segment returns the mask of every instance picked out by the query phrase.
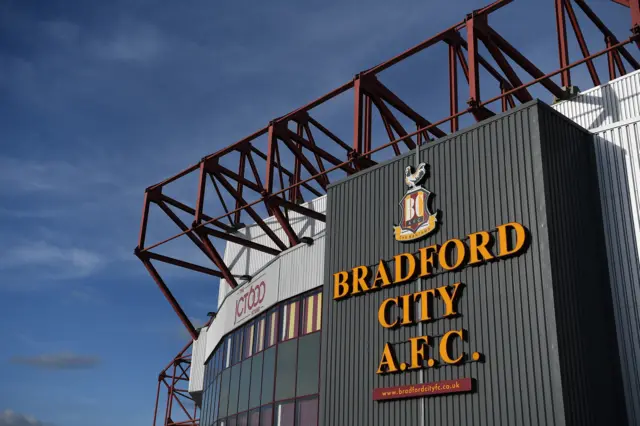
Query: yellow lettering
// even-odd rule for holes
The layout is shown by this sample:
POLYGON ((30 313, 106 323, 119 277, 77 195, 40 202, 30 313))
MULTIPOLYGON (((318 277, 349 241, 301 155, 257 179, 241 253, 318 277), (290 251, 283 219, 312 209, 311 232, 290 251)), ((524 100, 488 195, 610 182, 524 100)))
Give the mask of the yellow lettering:
POLYGON ((439 251, 439 263, 445 270, 450 271, 456 269, 461 266, 464 261, 466 255, 465 246, 463 242, 458 239, 452 239, 445 242, 441 247, 439 251), (456 259, 452 265, 448 264, 447 254, 451 245, 455 246, 456 259))
POLYGON ((401 296, 402 302, 403 319, 401 325, 411 324, 412 320, 411 319, 413 311, 413 305, 411 301, 411 294, 401 296))
POLYGON ((386 286, 391 284, 386 266, 383 260, 380 260, 375 278, 371 288, 378 287, 378 282, 382 282, 381 286, 386 286))
POLYGON ((486 260, 490 260, 494 258, 487 248, 487 246, 491 241, 491 234, 485 231, 481 231, 469 235, 470 249, 470 259, 469 264, 472 265, 479 263, 486 260))
POLYGON ((428 343, 428 336, 422 336, 409 339, 411 351, 411 363, 408 369, 418 369, 423 367, 422 362, 426 356, 424 351, 425 347, 428 343))
POLYGON ((421 321, 426 321, 431 320, 431 313, 429 307, 430 307, 429 302, 428 295, 431 294, 432 298, 435 297, 435 289, 429 289, 418 292, 414 293, 414 301, 420 299, 421 317, 421 321))
POLYGON ((440 356, 443 361, 448 364, 456 364, 463 360, 464 352, 456 359, 453 359, 450 354, 452 345, 449 339, 453 336, 456 336, 463 340, 463 330, 453 330, 444 334, 440 343, 440 356))
POLYGON ((353 269, 353 286, 352 295, 358 294, 362 292, 368 292, 369 288, 366 282, 367 277, 370 270, 365 266, 359 266, 353 269))
POLYGON ((511 222, 497 227, 499 243, 499 256, 504 257, 515 254, 521 250, 524 246, 526 241, 526 232, 524 227, 520 224, 516 222, 511 222), (509 249, 508 239, 509 241, 509 229, 515 230, 516 236, 513 246, 513 248, 509 249))
POLYGON ((381 304, 379 308, 378 317, 379 323, 385 328, 391 328, 397 325, 398 322, 397 318, 392 324, 387 321, 387 306, 392 303, 398 306, 398 298, 391 298, 384 300, 381 304))
POLYGON ((406 281, 412 278, 416 270, 416 259, 412 254, 408 253, 404 253, 394 256, 395 264, 395 276, 394 283, 400 283, 406 281), (406 259, 406 271, 403 275, 403 264, 402 259, 406 259))
POLYGON ((377 371, 377 374, 390 373, 397 372, 398 370, 397 362, 395 359, 395 355, 391 346, 389 343, 386 343, 383 351, 382 358, 377 371))
POLYGON ((349 286, 347 282, 350 274, 346 271, 342 271, 334 274, 334 299, 339 299, 345 297, 349 292, 349 286))
POLYGON ((439 287, 437 289, 445 304, 446 310, 444 317, 452 316, 457 314, 454 304, 455 300, 459 296, 458 292, 459 286, 460 288, 461 283, 454 283, 453 286, 453 292, 450 296, 447 290, 448 286, 439 287))
POLYGON ((432 274, 434 265, 434 255, 438 250, 438 245, 432 245, 427 247, 419 249, 420 255, 420 277, 428 276, 432 274))

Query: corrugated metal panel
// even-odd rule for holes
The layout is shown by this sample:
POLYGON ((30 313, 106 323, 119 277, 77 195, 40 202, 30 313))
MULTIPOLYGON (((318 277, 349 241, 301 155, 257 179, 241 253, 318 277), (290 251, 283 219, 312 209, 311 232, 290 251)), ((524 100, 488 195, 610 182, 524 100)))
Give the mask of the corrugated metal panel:
MULTIPOLYGON (((234 275, 253 275, 276 257, 257 250, 249 249, 236 243, 227 243, 224 255, 224 260, 234 275)), ((289 212, 290 221, 296 234, 301 237, 306 236, 313 237, 325 230, 325 223, 307 217, 295 212, 289 212)), ((275 244, 258 225, 252 224, 239 231, 239 234, 258 243, 271 247, 278 248, 275 244)), ((326 195, 301 205, 318 212, 326 213, 326 195)), ((265 222, 283 242, 288 243, 287 236, 274 217, 268 217, 265 222)), ((225 280, 220 280, 218 304, 220 304, 230 289, 225 280)))
POLYGON ((599 173, 599 182, 603 214, 605 221, 605 236, 609 268, 610 280, 612 284, 619 346, 621 351, 622 372, 625 388, 627 409, 630 424, 640 425, 640 267, 640 117, 636 120, 612 127, 599 130, 594 136, 599 173))
POLYGON ((205 371, 204 363, 206 359, 206 345, 207 335, 206 328, 203 328, 200 333, 197 340, 193 341, 191 365, 188 390, 193 396, 197 393, 201 393, 203 391, 204 377, 204 369, 205 371))
POLYGON ((304 250, 292 250, 282 255, 280 267, 280 277, 279 300, 284 300, 323 285, 324 274, 325 235, 324 233, 315 239, 313 244, 304 250))
MULTIPOLYGON (((550 269, 548 222, 545 204, 545 181, 538 127, 538 105, 529 103, 504 115, 424 147, 420 159, 431 165, 431 176, 424 185, 435 193, 433 207, 442 211, 439 231, 424 242, 400 244, 392 238, 392 227, 400 215, 398 204, 406 190, 403 180, 404 167, 415 164, 415 155, 403 156, 364 172, 329 188, 323 326, 323 348, 320 420, 321 425, 529 425, 572 425, 564 410, 576 407, 570 401, 566 408, 565 396, 577 391, 564 387, 560 378, 560 358, 568 356, 563 342, 559 345, 553 294, 554 287, 563 285, 550 269), (420 248, 478 231, 495 229, 497 225, 512 221, 521 222, 531 230, 531 244, 526 253, 521 256, 411 282, 339 301, 333 301, 332 274, 359 265, 376 265, 380 258, 388 259, 401 252, 416 252, 420 248), (451 329, 468 329, 465 351, 479 351, 487 356, 483 363, 467 362, 455 367, 446 366, 394 375, 377 375, 376 371, 385 342, 393 342, 400 360, 408 360, 408 338, 423 335, 440 336, 451 329), (378 308, 384 299, 455 283, 465 283, 460 317, 394 329, 383 329, 377 320, 378 308), (371 390, 375 388, 430 382, 465 377, 478 379, 474 393, 382 402, 372 402, 371 390)), ((599 405, 583 407, 590 414, 595 410, 610 410, 605 394, 611 390, 598 387, 603 399, 599 405)), ((610 348, 600 348, 600 353, 610 367, 610 348)), ((441 304, 434 303, 436 318, 444 313, 441 304)), ((592 333, 580 338, 598 339, 592 333)))
MULTIPOLYGON (((226 295, 225 299, 221 301, 221 305, 217 314, 207 333, 206 352, 203 362, 207 359, 224 336, 278 302, 321 286, 323 282, 323 271, 325 248, 325 240, 324 231, 315 237, 312 245, 300 244, 287 250, 265 266, 260 270, 254 271, 254 279, 226 295), (273 285, 276 296, 272 299, 272 303, 265 304, 262 311, 250 317, 245 318, 240 321, 236 321, 235 302, 234 296, 244 288, 261 281, 264 273, 272 277, 268 281, 268 285, 273 285)), ((296 232, 303 232, 299 228, 296 232)))
POLYGON ((635 71, 605 84, 583 92, 574 99, 566 101, 553 105, 554 109, 568 117, 586 129, 593 129, 629 119, 640 115, 640 71, 635 71))
POLYGON ((598 186, 598 170, 592 136, 576 126, 566 126, 566 119, 544 107, 540 114, 541 139, 545 189, 551 268, 553 280, 553 297, 556 313, 560 358, 560 369, 564 394, 565 416, 568 425, 626 424, 626 420, 613 308, 611 286, 609 282, 603 223, 598 186), (611 360, 605 369, 602 359, 611 360))

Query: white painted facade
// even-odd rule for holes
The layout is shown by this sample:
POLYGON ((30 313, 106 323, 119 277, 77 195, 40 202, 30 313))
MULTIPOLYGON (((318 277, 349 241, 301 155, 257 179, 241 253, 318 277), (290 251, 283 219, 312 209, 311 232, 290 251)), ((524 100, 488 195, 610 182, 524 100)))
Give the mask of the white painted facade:
POLYGON ((608 83, 582 92, 575 98, 552 105, 553 108, 588 130, 593 131, 598 128, 634 118, 640 116, 640 70, 613 80, 608 83))

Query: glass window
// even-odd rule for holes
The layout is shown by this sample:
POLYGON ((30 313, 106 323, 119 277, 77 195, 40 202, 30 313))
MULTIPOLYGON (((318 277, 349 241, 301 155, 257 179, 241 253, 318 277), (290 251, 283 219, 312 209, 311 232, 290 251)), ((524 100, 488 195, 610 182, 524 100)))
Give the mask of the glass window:
POLYGON ((238 412, 242 412, 248 410, 249 398, 249 394, 251 374, 251 368, 252 360, 248 359, 242 362, 242 370, 240 378, 239 391, 238 408, 238 412))
POLYGON ((297 371, 297 390, 296 395, 303 396, 318 393, 319 371, 320 345, 320 333, 315 333, 310 335, 301 337, 299 340, 297 371))
POLYGON ((236 418, 234 415, 233 417, 229 417, 227 420, 227 426, 237 426, 236 419, 236 418))
POLYGON ((320 330, 322 317, 322 293, 317 293, 313 295, 307 296, 304 300, 302 322, 302 334, 308 334, 320 330))
POLYGON ((264 348, 265 336, 266 321, 266 317, 263 316, 256 321, 255 332, 255 339, 254 337, 255 345, 255 353, 261 352, 264 348))
POLYGON ((210 416, 209 416, 212 421, 216 420, 214 416, 215 408, 217 406, 219 393, 218 385, 219 381, 219 377, 215 379, 213 384, 209 391, 210 394, 212 394, 210 400, 209 406, 210 416))
POLYGON ((318 401, 317 397, 315 398, 298 400, 297 404, 296 417, 296 425, 303 426, 318 426, 318 401))
POLYGON ((225 353, 224 368, 226 368, 230 367, 231 363, 231 359, 232 347, 233 340, 232 339, 233 335, 231 335, 226 338, 225 343, 225 353))
POLYGON ((220 397, 220 388, 222 380, 222 376, 220 375, 217 379, 213 388, 215 397, 214 396, 212 407, 213 411, 212 416, 213 420, 217 420, 218 418, 219 407, 220 397))
POLYGON ((254 344, 255 330, 255 323, 251 323, 245 328, 244 345, 244 359, 245 359, 253 355, 254 344))
POLYGON ((251 377, 249 404, 249 409, 255 408, 260 406, 261 383, 262 381, 262 370, 263 354, 259 353, 252 358, 251 377))
POLYGON ((208 399, 211 392, 203 391, 203 396, 201 412, 201 421, 200 423, 204 426, 208 425, 209 424, 209 420, 210 404, 208 404, 208 399))
POLYGON ((295 385, 297 345, 297 339, 278 344, 277 364, 276 369, 276 390, 275 399, 280 400, 289 399, 295 397, 295 385))
POLYGON ((276 349, 275 347, 268 349, 264 352, 263 372, 261 401, 262 405, 273 401, 274 379, 275 379, 276 349))
POLYGON ((281 311, 282 313, 282 317, 280 335, 280 340, 285 341, 297 337, 298 333, 298 329, 299 309, 299 301, 293 301, 283 306, 281 311))
POLYGON ((248 419, 247 418, 247 413, 245 412, 246 413, 239 414, 237 418, 237 426, 248 426, 247 423, 248 419))
POLYGON ((267 347, 271 347, 271 346, 275 345, 277 337, 279 312, 277 309, 270 311, 268 318, 268 328, 267 343, 267 347))
POLYGON ((273 419, 272 406, 268 405, 261 408, 260 422, 260 426, 272 426, 273 424, 272 417, 273 419))
POLYGON ((228 410, 229 390, 231 371, 229 368, 222 373, 221 378, 220 402, 219 407, 219 417, 226 417, 228 410))
POLYGON ((260 426, 260 411, 261 410, 258 409, 254 410, 249 413, 249 417, 248 426, 260 426))
POLYGON ((275 424, 279 426, 294 426, 294 422, 295 418, 294 416, 295 408, 295 404, 292 402, 287 402, 285 403, 280 403, 276 405, 276 413, 275 424))
POLYGON ((238 397, 240 380, 241 364, 235 364, 231 369, 231 376, 229 390, 229 397, 228 414, 236 414, 238 405, 238 397))

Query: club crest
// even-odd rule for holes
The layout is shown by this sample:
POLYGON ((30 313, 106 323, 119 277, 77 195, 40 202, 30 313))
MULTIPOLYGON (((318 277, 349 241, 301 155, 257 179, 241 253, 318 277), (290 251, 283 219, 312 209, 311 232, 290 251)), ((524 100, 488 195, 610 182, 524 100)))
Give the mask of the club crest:
POLYGON ((422 187, 421 183, 427 176, 428 168, 425 163, 420 163, 415 170, 409 165, 405 170, 404 182, 409 187, 400 203, 402 215, 400 224, 394 227, 394 236, 397 241, 412 241, 428 235, 436 229, 437 219, 437 212, 432 212, 429 206, 433 193, 422 187))

